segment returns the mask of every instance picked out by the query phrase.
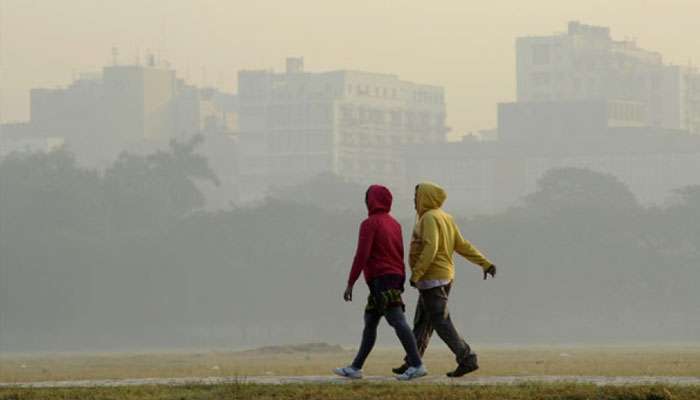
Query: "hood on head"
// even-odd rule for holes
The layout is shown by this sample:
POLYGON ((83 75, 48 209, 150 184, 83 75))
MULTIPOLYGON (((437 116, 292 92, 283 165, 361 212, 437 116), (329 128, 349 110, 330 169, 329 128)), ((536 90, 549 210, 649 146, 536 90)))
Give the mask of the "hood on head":
POLYGON ((421 215, 427 211, 433 209, 441 208, 447 197, 447 195, 444 189, 436 184, 429 182, 423 182, 418 185, 416 189, 416 200, 417 212, 421 215))
POLYGON ((380 185, 372 185, 367 189, 365 201, 370 215, 378 213, 386 213, 390 212, 393 198, 391 193, 388 188, 380 185))

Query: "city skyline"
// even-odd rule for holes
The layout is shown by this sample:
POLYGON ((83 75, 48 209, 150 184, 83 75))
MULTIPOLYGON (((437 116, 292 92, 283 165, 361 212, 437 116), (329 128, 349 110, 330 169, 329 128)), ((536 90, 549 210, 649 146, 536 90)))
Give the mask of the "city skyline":
POLYGON ((426 11, 415 2, 405 2, 400 9, 383 4, 364 7, 347 5, 330 7, 314 1, 304 1, 296 9, 267 3, 252 5, 230 3, 200 2, 198 7, 190 7, 187 1, 151 2, 137 7, 135 2, 94 4, 84 1, 61 2, 62 6, 6 0, 2 2, 3 74, 2 122, 28 120, 29 88, 64 86, 76 72, 95 70, 111 62, 111 47, 118 46, 122 63, 131 63, 138 48, 144 54, 149 50, 162 55, 188 82, 236 91, 236 71, 248 69, 283 69, 280 60, 293 55, 304 56, 309 69, 316 71, 347 69, 397 74, 410 81, 427 82, 446 88, 447 123, 452 129, 452 136, 496 126, 496 103, 515 100, 514 38, 529 35, 547 35, 564 30, 567 20, 577 19, 589 24, 610 26, 615 39, 636 38, 640 47, 661 53, 667 63, 684 65, 693 58, 692 49, 682 47, 681 42, 673 39, 700 29, 693 25, 690 10, 697 6, 688 1, 656 2, 620 1, 614 9, 595 1, 587 5, 562 6, 550 1, 536 1, 520 11, 541 16, 505 17, 512 13, 507 2, 493 2, 489 5, 465 5, 460 2, 447 2, 426 11), (25 21, 47 13, 57 17, 30 32, 25 21), (653 35, 644 27, 653 16, 660 25, 669 26, 653 35), (39 52, 33 51, 53 40, 57 45, 39 52), (296 28, 310 21, 317 22, 301 30, 296 28), (437 28, 429 22, 439 19, 442 24, 437 28), (121 30, 126 20, 130 31, 121 30), (624 18, 614 16, 624 11, 624 18), (81 16, 86 24, 77 23, 81 16))

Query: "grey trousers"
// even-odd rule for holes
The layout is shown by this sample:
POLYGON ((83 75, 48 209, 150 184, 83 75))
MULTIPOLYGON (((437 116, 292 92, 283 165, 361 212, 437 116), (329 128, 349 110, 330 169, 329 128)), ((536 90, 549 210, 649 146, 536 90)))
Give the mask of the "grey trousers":
POLYGON ((397 306, 386 309, 384 314, 373 312, 367 312, 364 314, 365 326, 363 332, 361 344, 356 357, 352 364, 353 368, 362 369, 365 361, 375 344, 377 333, 377 327, 383 315, 389 324, 394 328, 395 332, 406 352, 406 361, 409 366, 419 367, 422 363, 414 337, 411 331, 410 327, 406 321, 402 307, 397 306))
POLYGON ((420 294, 415 314, 413 331, 421 358, 427 347, 433 332, 436 331, 438 335, 447 345, 454 354, 458 364, 466 363, 468 357, 471 352, 471 348, 459 334, 453 324, 449 312, 447 305, 451 284, 446 285, 424 290, 420 290, 420 294))

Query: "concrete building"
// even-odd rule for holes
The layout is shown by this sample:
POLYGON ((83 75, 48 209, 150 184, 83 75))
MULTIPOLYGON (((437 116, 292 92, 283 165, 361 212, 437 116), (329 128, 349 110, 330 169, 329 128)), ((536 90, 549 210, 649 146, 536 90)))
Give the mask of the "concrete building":
POLYGON ((29 123, 24 122, 22 123, 9 123, 0 125, 0 160, 9 155, 15 153, 47 153, 61 148, 65 144, 62 138, 41 137, 34 135, 29 123))
POLYGON ((101 167, 109 164, 123 150, 137 151, 141 148, 150 149, 165 145, 172 139, 184 140, 198 133, 233 133, 236 129, 236 96, 211 89, 201 89, 187 84, 176 76, 175 71, 165 66, 157 65, 153 57, 149 57, 148 65, 115 65, 104 67, 100 73, 82 75, 67 87, 52 89, 33 89, 30 94, 30 124, 32 137, 65 137, 66 146, 75 153, 81 163, 92 166, 101 167))
POLYGON ((611 128, 646 128, 646 108, 644 104, 632 101, 594 100, 573 100, 571 101, 541 101, 502 103, 498 105, 498 134, 500 140, 513 143, 574 140, 584 137, 600 137, 606 135, 611 128))
POLYGON ((555 168, 576 167, 613 175, 628 186, 642 204, 649 205, 660 204, 667 200, 674 190, 687 185, 700 185, 700 137, 677 131, 661 133, 651 128, 613 128, 604 140, 590 137, 576 138, 559 143, 533 141, 527 146, 519 143, 467 140, 457 143, 414 147, 407 149, 408 173, 415 181, 430 180, 441 183, 448 192, 447 208, 461 215, 468 215, 496 213, 519 204, 525 196, 535 191, 537 181, 548 171, 555 168))
POLYGON ((404 144, 435 143, 446 143, 448 129, 445 123, 444 90, 439 87, 402 81, 397 76, 356 71, 304 72, 302 58, 289 58, 285 73, 276 73, 269 71, 243 71, 239 73, 241 179, 250 200, 263 196, 270 188, 298 183, 321 173, 330 172, 360 183, 383 182, 401 191, 406 185, 406 176, 401 149, 404 144))
POLYGON ((110 125, 112 130, 110 134, 129 141, 137 141, 141 140, 160 141, 169 138, 173 128, 173 120, 170 107, 176 95, 177 86, 175 72, 169 69, 153 66, 127 65, 129 66, 111 66, 103 69, 102 80, 104 89, 102 106, 106 112, 106 122, 110 125))
POLYGON ((462 214, 495 213, 515 205, 526 195, 536 190, 536 181, 552 168, 577 167, 614 175, 627 185, 644 205, 662 203, 672 191, 682 186, 700 184, 700 127, 699 123, 700 75, 695 68, 665 65, 660 54, 641 49, 631 41, 616 41, 611 38, 609 29, 570 22, 566 33, 547 36, 518 38, 516 44, 517 101, 498 105, 498 140, 485 141, 470 137, 454 144, 412 147, 407 149, 408 175, 415 181, 434 180, 443 184, 449 192, 447 207, 462 214))
POLYGON ((700 95, 700 89, 694 83, 698 78, 698 71, 694 68, 666 65, 659 53, 639 48, 633 40, 612 40, 609 28, 586 25, 576 22, 570 22, 566 33, 546 36, 520 37, 516 42, 517 102, 598 101, 624 102, 642 109, 646 119, 644 126, 672 129, 678 129, 700 134, 700 126, 697 122, 699 111, 696 100, 700 95))

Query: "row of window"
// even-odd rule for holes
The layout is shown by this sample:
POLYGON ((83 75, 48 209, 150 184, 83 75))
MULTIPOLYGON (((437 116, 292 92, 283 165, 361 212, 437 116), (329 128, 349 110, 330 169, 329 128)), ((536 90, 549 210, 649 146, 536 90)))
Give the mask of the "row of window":
MULTIPOLYGON (((364 85, 348 85, 347 92, 347 96, 363 96, 376 97, 388 99, 397 99, 401 89, 364 85)), ((444 97, 442 93, 424 90, 415 90, 411 92, 411 100, 421 103, 432 104, 442 104, 444 101, 444 97)))
POLYGON ((437 143, 441 141, 441 137, 437 135, 406 136, 400 135, 380 135, 364 133, 345 133, 339 137, 340 145, 353 146, 366 146, 370 147, 379 146, 396 146, 409 144, 437 143))
POLYGON ((646 114, 644 104, 626 103, 612 102, 608 104, 608 118, 621 121, 633 121, 644 122, 646 114))
MULTIPOLYGON (((320 152, 327 151, 331 146, 331 137, 327 134, 319 134, 283 133, 275 132, 277 133, 268 133, 266 137, 266 146, 268 151, 272 153, 291 153, 320 152)), ((364 133, 345 132, 338 137, 338 144, 345 146, 368 147, 397 146, 409 144, 436 143, 443 141, 439 134, 425 135, 411 135, 407 136, 401 135, 384 135, 364 133)))
POLYGON ((308 125, 319 124, 328 124, 332 123, 333 115, 331 105, 327 103, 296 103, 284 105, 272 105, 267 108, 267 121, 272 126, 308 125))
POLYGON ((427 128, 431 126, 444 127, 445 121, 445 114, 438 113, 405 111, 399 110, 386 111, 381 109, 361 107, 355 107, 351 105, 344 105, 341 109, 341 122, 347 125, 370 123, 379 124, 386 124, 397 127, 402 126, 427 128))

